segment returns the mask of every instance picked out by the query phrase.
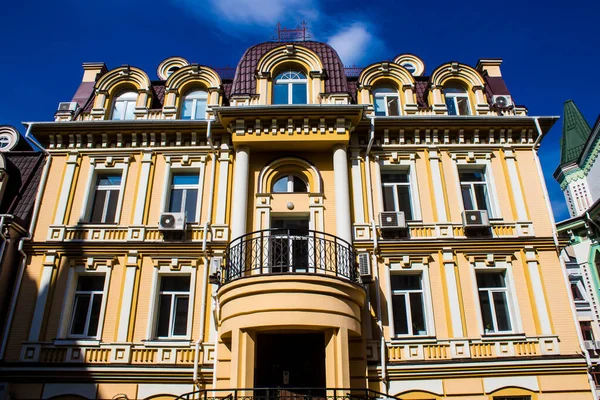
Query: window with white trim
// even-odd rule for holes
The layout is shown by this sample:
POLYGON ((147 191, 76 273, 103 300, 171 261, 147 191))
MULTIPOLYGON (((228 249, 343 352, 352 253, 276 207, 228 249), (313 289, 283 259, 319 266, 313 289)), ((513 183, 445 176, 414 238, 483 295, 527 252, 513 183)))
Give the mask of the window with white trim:
POLYGON ((277 179, 273 185, 272 190, 273 193, 308 193, 308 186, 304 179, 294 174, 287 174, 277 179))
POLYGON ((459 166, 459 174, 461 193, 463 201, 464 210, 486 210, 490 216, 492 216, 490 198, 488 184, 486 178, 486 172, 485 167, 481 168, 475 168, 459 166))
POLYGON ((576 305, 584 303, 588 301, 585 289, 581 277, 574 278, 570 282, 573 299, 576 305))
POLYGON ((273 89, 273 104, 307 104, 308 100, 308 80, 305 74, 299 71, 290 70, 279 73, 274 80, 273 89))
POLYGON ((96 182, 94 190, 93 199, 91 204, 90 221, 92 223, 115 223, 117 215, 116 214, 120 195, 121 187, 122 173, 110 172, 112 173, 98 173, 96 177, 96 182))
POLYGON ((206 112, 208 96, 207 92, 203 90, 194 90, 189 92, 184 96, 182 106, 181 115, 181 119, 186 120, 202 120, 206 119, 206 112))
POLYGON ((482 268, 475 271, 477 284, 479 302, 480 306, 484 334, 493 333, 512 332, 513 328, 511 318, 511 313, 509 303, 509 294, 506 276, 506 270, 493 269, 487 270, 482 268))
POLYGON ((375 114, 377 116, 400 116, 400 100, 398 90, 391 87, 379 87, 373 90, 375 114))
POLYGON ((467 89, 459 85, 450 85, 443 88, 448 115, 471 115, 470 103, 468 94, 467 89))
POLYGON ((186 222, 196 222, 197 207, 199 188, 199 172, 176 172, 172 174, 168 207, 168 212, 184 212, 186 215, 186 222))
POLYGON ((381 171, 381 177, 384 211, 395 211, 404 213, 405 220, 413 220, 416 213, 413 212, 413 204, 411 182, 410 174, 408 169, 386 169, 381 171))
POLYGON ((160 276, 156 325, 156 337, 161 338, 171 338, 184 337, 188 335, 188 320, 191 306, 190 299, 190 275, 176 274, 165 274, 160 276))
POLYGON ((592 341, 594 340, 593 328, 592 327, 591 321, 579 321, 581 333, 582 333, 583 340, 592 341))
POLYGON ((71 315, 71 320, 69 330, 69 337, 97 337, 104 294, 105 278, 105 274, 86 274, 77 276, 77 282, 73 300, 73 309, 71 315))
POLYGON ((425 302, 422 273, 405 274, 393 273, 390 276, 391 283, 394 330, 395 335, 427 335, 427 325, 425 311, 425 302))
POLYGON ((136 105, 138 94, 134 91, 125 91, 120 94, 114 99, 112 111, 112 120, 133 120, 135 117, 134 113, 136 105))

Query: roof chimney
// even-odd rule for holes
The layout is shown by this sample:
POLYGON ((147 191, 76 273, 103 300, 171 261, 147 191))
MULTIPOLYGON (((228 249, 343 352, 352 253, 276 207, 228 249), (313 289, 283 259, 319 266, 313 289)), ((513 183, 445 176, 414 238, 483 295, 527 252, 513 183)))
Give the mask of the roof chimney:
POLYGON ((97 79, 105 73, 107 72, 107 68, 105 63, 91 62, 81 64, 83 65, 84 73, 82 80, 82 82, 96 82, 97 79))
POLYGON ((501 59, 480 59, 477 64, 476 68, 482 75, 486 75, 490 77, 502 77, 500 66, 503 60, 501 59))

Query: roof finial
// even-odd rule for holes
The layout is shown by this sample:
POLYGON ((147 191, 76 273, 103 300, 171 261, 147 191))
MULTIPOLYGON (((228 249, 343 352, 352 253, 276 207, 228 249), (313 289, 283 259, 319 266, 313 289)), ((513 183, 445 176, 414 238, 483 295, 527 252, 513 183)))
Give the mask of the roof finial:
POLYGON ((273 40, 281 42, 282 41, 305 41, 312 37, 312 36, 308 30, 306 21, 302 21, 302 23, 294 29, 290 28, 282 27, 280 22, 278 22, 277 27, 275 31, 277 35, 273 37, 273 40))

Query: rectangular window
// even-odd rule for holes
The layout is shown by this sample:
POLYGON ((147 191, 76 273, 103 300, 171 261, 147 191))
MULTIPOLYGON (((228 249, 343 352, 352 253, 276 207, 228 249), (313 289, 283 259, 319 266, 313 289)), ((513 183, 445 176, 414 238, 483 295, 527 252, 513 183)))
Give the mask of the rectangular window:
POLYGON ((287 84, 274 84, 273 87, 274 89, 273 104, 289 104, 289 88, 287 84))
POLYGON ((188 335, 188 320, 190 292, 190 275, 182 276, 176 275, 174 276, 164 275, 160 277, 160 286, 156 332, 156 336, 160 338, 168 338, 182 336, 188 335))
POLYGON ((80 275, 78 278, 73 304, 71 323, 69 332, 71 336, 86 337, 96 337, 98 328, 103 296, 105 277, 104 275, 80 275))
POLYGON ((411 188, 410 176, 408 170, 397 170, 393 171, 389 170, 381 173, 382 186, 384 209, 386 211, 399 211, 404 212, 405 220, 413 220, 411 188))
POLYGON ((199 188, 199 176, 198 172, 190 173, 177 173, 173 174, 172 178, 168 211, 171 212, 184 212, 186 215, 186 221, 191 222, 196 222, 197 203, 199 188))
POLYGON ((459 176, 464 208, 466 210, 486 210, 490 215, 490 205, 487 185, 485 171, 484 169, 471 169, 459 168, 459 176))
POLYGON ((590 321, 579 321, 580 327, 581 332, 583 337, 583 340, 593 341, 594 339, 593 331, 592 326, 590 321))
POLYGON ((508 292, 505 275, 507 271, 476 271, 476 275, 481 312, 484 331, 486 333, 510 332, 512 330, 508 300, 508 292))
POLYGON ((580 279, 573 281, 570 282, 571 286, 571 291, 575 302, 583 302, 587 301, 585 295, 584 296, 583 285, 580 279))
POLYGON ((422 274, 391 274, 392 301, 394 325, 394 330, 396 335, 426 335, 427 331, 425 319, 424 298, 422 279, 422 274))
POLYGON ((90 222, 95 223, 112 223, 116 222, 116 212, 119 199, 122 178, 121 174, 109 173, 97 174, 95 189, 90 218, 90 222))

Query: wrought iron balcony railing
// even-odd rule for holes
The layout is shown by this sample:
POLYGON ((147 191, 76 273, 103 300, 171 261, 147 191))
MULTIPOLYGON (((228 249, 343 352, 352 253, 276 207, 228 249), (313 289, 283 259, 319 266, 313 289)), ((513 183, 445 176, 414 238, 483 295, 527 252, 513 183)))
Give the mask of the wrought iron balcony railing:
POLYGON ((249 233, 239 237, 230 242, 226 250, 226 262, 223 282, 227 283, 242 277, 269 274, 281 274, 300 273, 329 275, 345 278, 355 282, 359 282, 359 277, 355 255, 352 245, 346 241, 333 235, 321 232, 304 229, 271 229, 249 233))
POLYGON ((181 395, 175 400, 369 400, 396 399, 396 397, 368 389, 317 388, 298 388, 278 387, 276 388, 260 388, 238 389, 214 389, 199 390, 181 395))

